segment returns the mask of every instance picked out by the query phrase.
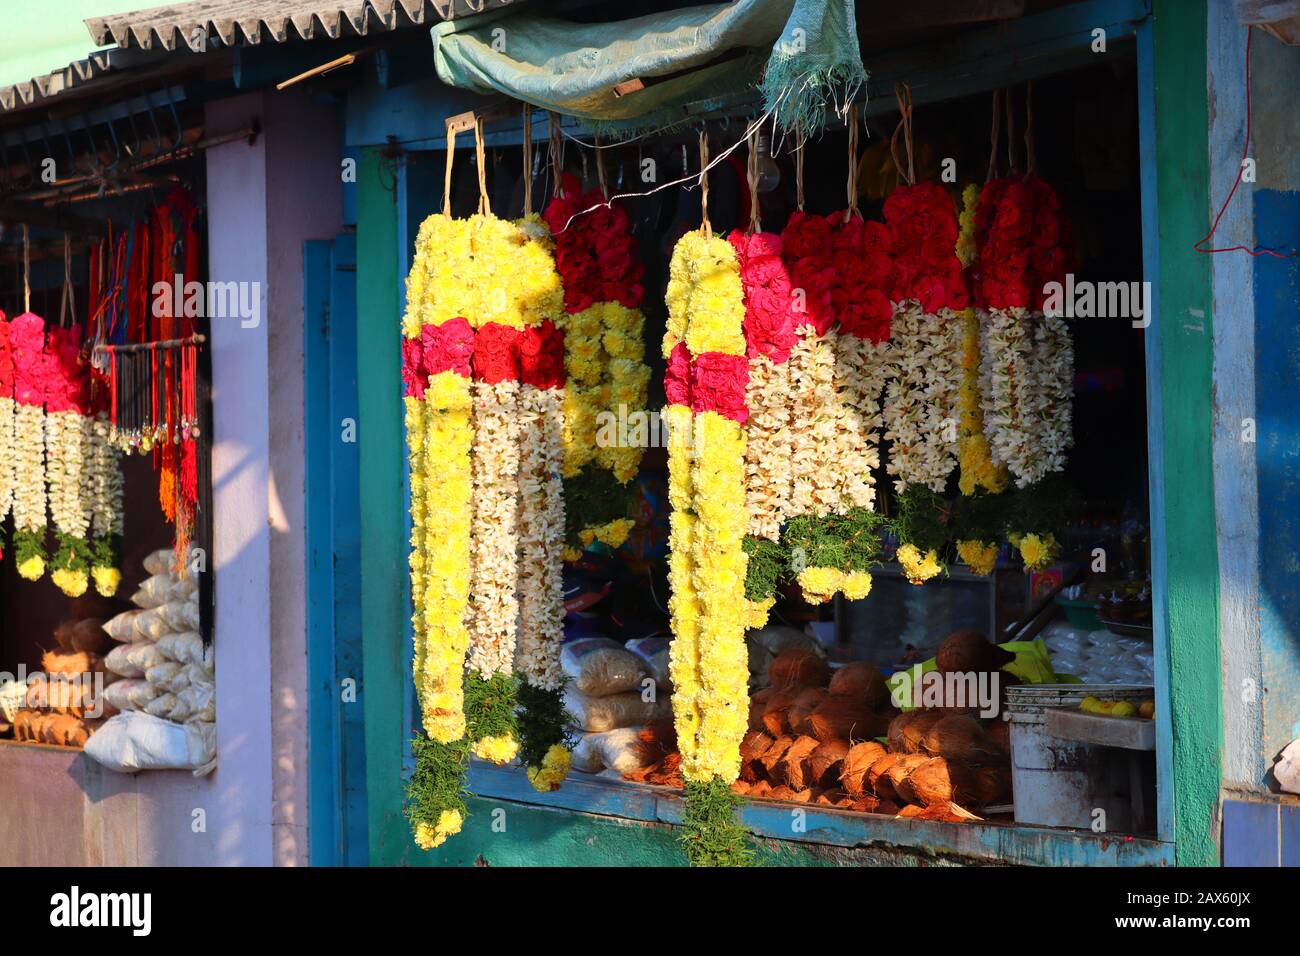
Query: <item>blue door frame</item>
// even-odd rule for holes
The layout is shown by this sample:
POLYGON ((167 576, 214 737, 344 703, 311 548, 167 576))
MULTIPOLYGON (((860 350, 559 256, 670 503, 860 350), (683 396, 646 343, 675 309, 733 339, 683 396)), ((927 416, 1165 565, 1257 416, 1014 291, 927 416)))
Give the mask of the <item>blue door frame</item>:
POLYGON ((358 419, 356 352, 356 234, 344 233, 332 240, 309 240, 304 247, 304 342, 308 595, 310 862, 314 865, 366 865, 368 852, 362 671, 358 419))

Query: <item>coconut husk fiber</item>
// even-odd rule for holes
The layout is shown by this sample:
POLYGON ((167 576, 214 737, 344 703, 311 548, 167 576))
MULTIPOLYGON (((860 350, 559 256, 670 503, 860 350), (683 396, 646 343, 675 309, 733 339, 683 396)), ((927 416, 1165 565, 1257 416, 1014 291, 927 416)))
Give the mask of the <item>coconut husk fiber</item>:
POLYGON ((1001 750, 1009 753, 1011 748, 1010 741, 1010 721, 995 718, 981 723, 990 742, 1001 750))
POLYGON ((764 729, 763 716, 767 709, 768 703, 773 693, 772 688, 768 687, 752 693, 750 700, 748 730, 759 730, 764 729))
POLYGON ((886 772, 889 784, 902 802, 911 803, 918 802, 918 798, 910 782, 910 775, 930 758, 921 754, 907 754, 902 756, 886 772))
POLYGON ((780 784, 772 787, 766 798, 767 799, 784 801, 805 803, 810 801, 812 796, 811 791, 798 791, 786 785, 780 784))
POLYGON ((942 757, 933 757, 926 760, 909 774, 905 786, 913 792, 916 801, 928 806, 943 803, 975 804, 985 802, 980 799, 977 778, 972 770, 959 762, 947 760, 942 757))
POLYGON ((819 743, 817 747, 808 757, 806 761, 807 770, 814 786, 830 788, 840 784, 844 760, 850 748, 846 741, 828 741, 819 743))
POLYGON ((788 718, 788 711, 803 688, 791 688, 786 690, 774 691, 768 699, 762 719, 763 728, 772 736, 777 737, 790 734, 791 729, 788 718))
POLYGON ((818 748, 819 742, 815 738, 807 736, 799 736, 789 747, 776 765, 774 779, 777 783, 787 785, 797 791, 810 789, 814 782, 813 776, 806 765, 807 758, 818 748))
POLYGON ((943 640, 936 654, 936 668, 941 673, 967 673, 995 671, 1014 660, 1015 655, 989 642, 983 633, 977 630, 963 630, 952 633, 943 640))
POLYGON ((890 722, 887 733, 890 750, 899 753, 915 753, 919 751, 924 737, 931 727, 945 716, 944 712, 939 710, 912 710, 899 715, 890 722))
POLYGON ((743 796, 750 795, 752 784, 742 779, 732 782, 731 789, 732 793, 743 796))
MULTIPOLYGON (((886 754, 885 748, 876 741, 864 741, 849 748, 844 757, 840 771, 840 784, 852 796, 859 796, 870 787, 867 779, 869 771, 873 764, 886 754)), ((834 742, 828 742, 828 747, 834 742)))
POLYGON ((830 694, 862 700, 872 709, 879 709, 890 703, 890 693, 884 677, 877 668, 867 662, 853 662, 844 665, 832 674, 828 689, 830 694))
POLYGON ((97 618, 85 618, 80 620, 66 621, 58 625, 53 632, 53 636, 60 649, 71 651, 86 651, 101 655, 110 648, 112 641, 102 627, 102 620, 97 618))
POLYGON ((896 799, 898 795, 890 783, 888 773, 897 762, 903 759, 904 754, 886 753, 877 758, 869 767, 865 778, 867 790, 884 799, 896 799))
POLYGON ((813 731, 811 720, 812 712, 827 698, 827 692, 824 688, 808 687, 802 689, 788 709, 786 718, 791 733, 805 735, 811 735, 813 731))
POLYGON ((772 687, 781 690, 799 687, 826 687, 830 676, 828 664, 821 656, 810 650, 799 648, 791 648, 780 653, 773 660, 769 669, 769 680, 772 687))
POLYGON ((950 803, 938 803, 930 806, 912 805, 903 807, 897 814, 898 818, 926 820, 938 822, 957 823, 976 821, 981 819, 958 805, 950 803))
POLYGON ((764 771, 760 759, 774 743, 774 739, 761 731, 750 731, 745 735, 740 745, 741 768, 740 773, 740 779, 751 783, 757 780, 764 771))
POLYGON ((825 805, 839 807, 848 807, 853 803, 853 799, 842 789, 831 788, 823 790, 814 797, 814 802, 819 805, 825 805))
POLYGON ((749 792, 749 796, 753 798, 767 798, 771 791, 772 787, 769 781, 761 779, 752 785, 749 792))
POLYGON ((766 775, 770 779, 776 780, 775 770, 778 763, 789 748, 794 742, 794 738, 788 735, 783 735, 776 738, 772 744, 759 759, 766 775))
POLYGON ((972 717, 960 715, 946 715, 928 729, 921 742, 920 750, 927 754, 959 761, 970 765, 995 764, 1004 763, 1008 755, 990 739, 979 721, 972 717))
POLYGON ((809 719, 813 734, 821 741, 839 740, 858 741, 878 736, 884 733, 889 723, 888 717, 876 714, 864 702, 838 696, 828 696, 814 710, 809 719))

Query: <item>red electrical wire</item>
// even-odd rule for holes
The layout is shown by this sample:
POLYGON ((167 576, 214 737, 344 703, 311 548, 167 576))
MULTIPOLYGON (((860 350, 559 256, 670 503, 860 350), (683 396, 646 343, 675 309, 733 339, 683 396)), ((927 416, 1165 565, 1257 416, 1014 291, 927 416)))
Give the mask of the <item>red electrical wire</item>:
POLYGON ((1252 119, 1250 67, 1253 28, 1247 25, 1247 39, 1245 61, 1246 128, 1244 149, 1237 176, 1208 234, 1194 245, 1195 251, 1208 254, 1235 251, 1243 251, 1254 257, 1265 255, 1280 259, 1290 259, 1294 254, 1283 254, 1271 249, 1251 248, 1240 245, 1216 248, 1202 248, 1214 235, 1243 177, 1246 159, 1248 159, 1252 135, 1252 119))

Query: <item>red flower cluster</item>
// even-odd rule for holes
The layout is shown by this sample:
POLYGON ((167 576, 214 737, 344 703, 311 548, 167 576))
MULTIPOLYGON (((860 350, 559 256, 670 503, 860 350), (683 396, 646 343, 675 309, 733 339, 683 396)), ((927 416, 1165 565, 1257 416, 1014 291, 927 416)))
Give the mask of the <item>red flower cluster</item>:
POLYGON ((896 302, 911 298, 918 300, 926 313, 933 313, 942 308, 961 309, 968 307, 970 298, 961 262, 956 253, 959 225, 954 201, 944 188, 937 183, 928 182, 898 188, 886 199, 883 209, 885 221, 893 239, 893 274, 889 298, 896 302))
POLYGON ((571 314, 580 312, 599 302, 617 301, 626 308, 639 308, 644 295, 642 280, 644 268, 638 257, 637 243, 630 230, 630 223, 626 212, 617 202, 604 207, 605 198, 598 189, 582 195, 579 180, 569 172, 561 177, 561 195, 551 200, 542 215, 553 235, 556 245, 556 265, 564 286, 565 310, 571 314), (574 219, 576 214, 601 206, 574 219))
POLYGON ((687 405, 696 413, 712 411, 742 424, 749 418, 745 395, 749 374, 747 356, 706 351, 692 360, 686 344, 678 342, 669 356, 665 378, 665 390, 668 403, 687 405))
POLYGON ((796 328, 811 324, 819 335, 823 334, 835 323, 834 290, 837 282, 836 265, 831 256, 833 226, 831 221, 835 216, 825 217, 796 211, 791 216, 782 234, 782 253, 796 297, 794 304, 794 319, 796 328), (801 303, 797 290, 802 290, 802 313, 799 308, 801 303))
POLYGON ((3 311, 0 311, 0 397, 12 398, 14 393, 14 367, 9 334, 10 324, 3 311))
POLYGON ((749 358, 764 355, 777 363, 786 362, 797 339, 790 276, 781 257, 782 241, 780 236, 770 233, 747 234, 739 230, 733 230, 728 239, 736 251, 744 294, 746 313, 743 326, 749 358))
POLYGON ((494 384, 503 381, 520 381, 543 388, 561 387, 564 383, 564 334, 551 320, 520 330, 496 323, 488 323, 476 331, 466 319, 459 317, 438 325, 423 325, 420 338, 403 340, 403 362, 402 375, 406 395, 423 399, 430 376, 448 371, 494 384))
POLYGON ((841 329, 857 337, 878 343, 890 338, 892 311, 889 297, 894 271, 892 256, 893 240, 888 228, 882 223, 852 216, 846 221, 842 212, 833 214, 832 248, 836 278, 832 291, 833 308, 841 329))
POLYGON ((53 357, 45 353, 45 321, 29 311, 13 319, 9 328, 9 342, 14 371, 13 380, 13 398, 23 404, 43 406, 45 400, 46 384, 56 373, 56 363, 53 357))
POLYGON ((85 416, 91 412, 91 396, 89 366, 81 362, 82 326, 76 325, 69 328, 51 327, 46 337, 44 363, 46 369, 45 392, 45 406, 47 412, 60 412, 71 411, 85 416))
POLYGON ((1046 283, 1062 280, 1067 269, 1068 228, 1056 190, 1040 177, 1028 176, 993 181, 985 186, 975 215, 977 256, 974 271, 974 296, 981 305, 991 308, 1042 308, 1046 283))

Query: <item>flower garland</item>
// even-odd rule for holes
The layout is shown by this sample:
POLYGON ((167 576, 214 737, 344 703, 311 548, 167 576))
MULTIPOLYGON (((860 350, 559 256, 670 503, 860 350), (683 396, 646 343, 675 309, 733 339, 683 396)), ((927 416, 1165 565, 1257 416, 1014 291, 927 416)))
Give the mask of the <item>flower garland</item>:
POLYGON ((91 574, 97 593, 105 597, 114 597, 121 583, 120 554, 124 523, 123 498, 124 484, 121 468, 121 450, 112 439, 112 428, 108 413, 101 409, 90 420, 90 455, 86 475, 89 485, 87 495, 90 505, 90 526, 91 574))
POLYGON ((746 578, 745 423, 748 413, 744 403, 748 374, 744 325, 746 315, 739 265, 733 245, 702 230, 684 235, 673 250, 667 296, 669 315, 663 350, 670 363, 665 388, 668 396, 670 529, 669 583, 673 639, 670 649, 674 720, 686 783, 686 819, 682 838, 692 863, 748 863, 730 789, 740 770, 739 745, 747 726, 746 578), (735 849, 721 858, 711 850, 721 844, 735 849))
POLYGON ((44 446, 45 442, 45 383, 49 375, 49 357, 45 352, 45 320, 28 311, 10 322, 10 346, 14 367, 14 438, 13 442, 14 482, 12 509, 14 520, 14 545, 18 572, 25 579, 33 582, 44 575, 46 567, 45 541, 47 532, 44 446))
POLYGON ((45 350, 53 360, 45 391, 46 480, 48 485, 49 511, 53 519, 58 548, 52 560, 52 580, 68 597, 80 597, 88 587, 92 553, 88 539, 91 519, 89 460, 92 455, 93 428, 89 413, 89 380, 79 365, 81 326, 49 329, 45 350))
MULTIPOLYGON (((643 270, 627 212, 621 204, 607 201, 601 189, 583 193, 578 179, 568 172, 558 177, 558 189, 542 216, 554 239, 554 267, 563 283, 563 309, 556 318, 565 335, 565 368, 568 380, 564 404, 564 478, 590 487, 597 480, 583 473, 590 465, 609 473, 616 486, 625 486, 637 475, 644 452, 643 444, 602 439, 598 419, 609 415, 619 422, 645 410, 650 371, 644 360, 644 317, 639 309, 644 295, 643 270)), ((599 519, 589 526, 575 527, 569 542, 572 556, 580 540, 584 545, 597 538, 587 533, 606 522, 599 519)), ((627 509, 626 492, 608 489, 609 507, 627 509)))
POLYGON ((12 508, 15 483, 14 435, 15 404, 14 399, 14 368, 10 342, 10 324, 4 313, 0 310, 0 559, 4 554, 3 526, 12 508))

